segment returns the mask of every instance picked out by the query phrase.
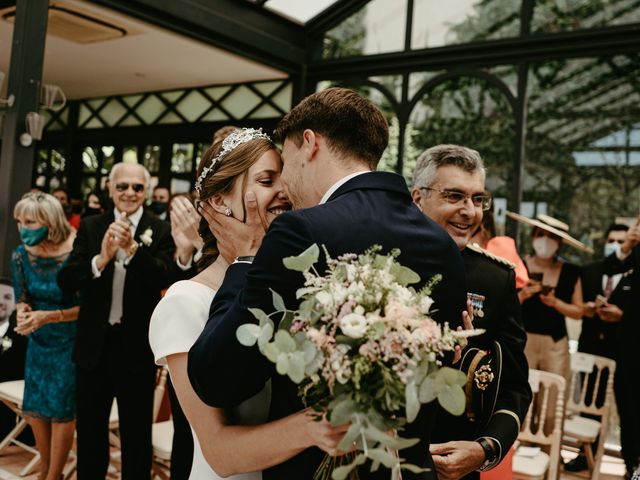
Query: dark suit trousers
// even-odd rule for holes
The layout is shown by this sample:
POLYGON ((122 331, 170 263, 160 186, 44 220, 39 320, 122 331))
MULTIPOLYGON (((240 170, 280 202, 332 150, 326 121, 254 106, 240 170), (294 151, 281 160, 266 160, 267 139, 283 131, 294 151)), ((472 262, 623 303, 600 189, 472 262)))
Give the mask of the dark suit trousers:
POLYGON ((106 477, 109 461, 108 424, 113 397, 117 398, 122 458, 122 480, 150 480, 152 450, 151 441, 151 431, 155 377, 155 367, 152 362, 144 366, 130 365, 122 351, 121 326, 108 327, 103 355, 94 369, 87 370, 77 367, 77 414, 78 480, 98 480, 106 477))

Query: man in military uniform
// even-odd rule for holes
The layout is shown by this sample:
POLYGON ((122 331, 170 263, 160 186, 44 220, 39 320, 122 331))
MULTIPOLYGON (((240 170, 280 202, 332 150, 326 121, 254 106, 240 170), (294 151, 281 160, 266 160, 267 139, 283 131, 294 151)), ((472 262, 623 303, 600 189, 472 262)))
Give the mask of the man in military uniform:
POLYGON ((466 268, 469 292, 468 296, 474 311, 474 327, 486 329, 484 334, 470 339, 468 347, 462 354, 463 371, 467 371, 470 380, 466 390, 468 400, 466 413, 459 417, 454 417, 441 409, 432 434, 432 441, 431 450, 439 479, 479 478, 479 472, 492 468, 500 462, 516 439, 532 398, 531 390, 528 383, 528 366, 524 353, 526 335, 521 322, 520 306, 515 289, 515 276, 512 264, 491 254, 476 245, 469 245, 469 241, 480 225, 484 211, 490 209, 491 197, 484 191, 485 169, 480 155, 474 150, 454 145, 439 145, 426 150, 419 158, 415 169, 412 196, 414 202, 424 213, 442 226, 451 236, 462 252, 466 268))

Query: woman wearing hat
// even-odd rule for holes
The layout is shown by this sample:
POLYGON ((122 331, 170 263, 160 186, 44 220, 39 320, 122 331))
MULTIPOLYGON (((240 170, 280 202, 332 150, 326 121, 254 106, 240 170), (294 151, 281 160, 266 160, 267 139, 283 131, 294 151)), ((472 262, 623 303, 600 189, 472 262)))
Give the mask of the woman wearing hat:
POLYGON ((530 368, 547 371, 561 375, 569 382, 570 378, 570 358, 565 317, 582 319, 582 290, 580 280, 580 268, 565 261, 558 256, 558 251, 563 243, 588 252, 589 248, 568 234, 569 226, 552 217, 541 214, 534 220, 511 212, 507 212, 510 217, 534 227, 532 233, 532 243, 534 254, 524 257, 531 281, 518 293, 522 306, 522 316, 527 336, 525 352, 530 368))

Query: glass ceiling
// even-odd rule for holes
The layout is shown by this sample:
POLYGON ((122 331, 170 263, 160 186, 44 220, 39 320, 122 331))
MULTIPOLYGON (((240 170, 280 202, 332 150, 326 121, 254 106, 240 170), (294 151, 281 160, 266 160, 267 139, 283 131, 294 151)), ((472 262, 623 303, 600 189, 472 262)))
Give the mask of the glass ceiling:
POLYGON ((339 0, 248 0, 252 3, 262 6, 276 14, 299 24, 303 25, 314 17, 335 4, 339 0))

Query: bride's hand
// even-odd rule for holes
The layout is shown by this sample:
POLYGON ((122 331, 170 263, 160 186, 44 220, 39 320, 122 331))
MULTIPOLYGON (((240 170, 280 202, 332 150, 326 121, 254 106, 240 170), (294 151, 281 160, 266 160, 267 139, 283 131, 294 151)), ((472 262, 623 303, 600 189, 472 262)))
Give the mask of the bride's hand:
POLYGON ((321 420, 317 420, 310 408, 296 413, 302 422, 302 426, 305 439, 305 447, 309 447, 314 446, 333 456, 342 455, 347 452, 338 451, 337 447, 340 442, 351 425, 349 423, 335 427, 334 428, 324 416, 321 420))

